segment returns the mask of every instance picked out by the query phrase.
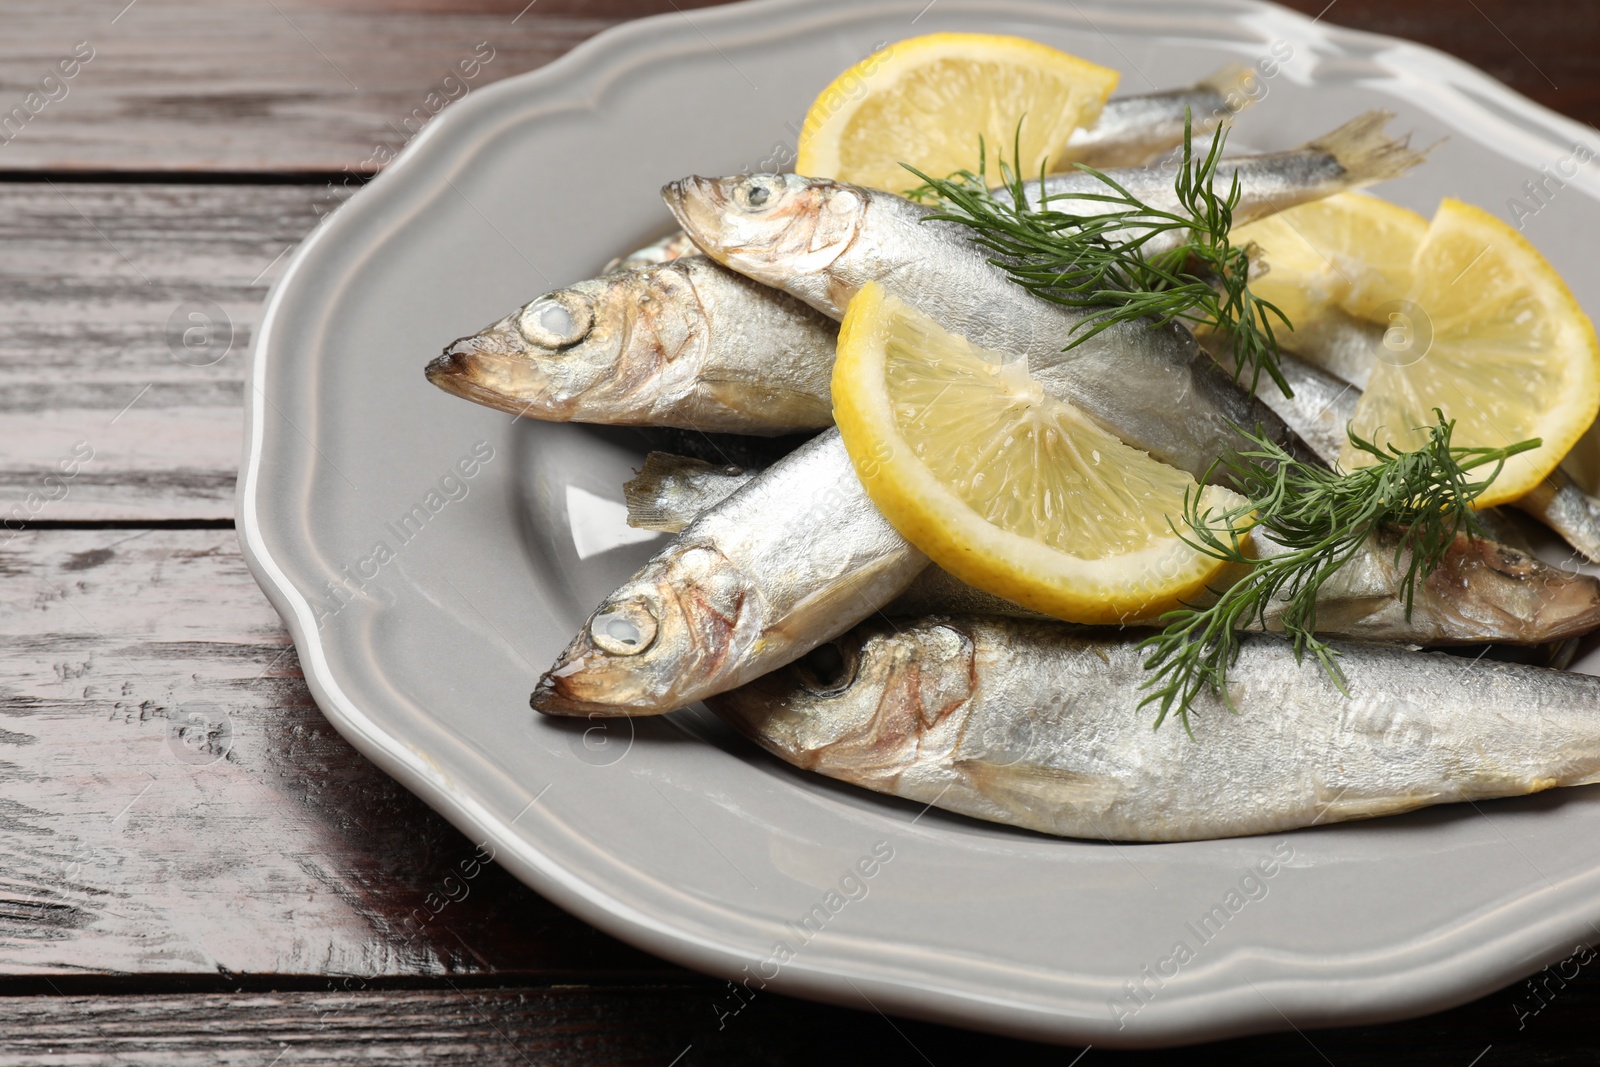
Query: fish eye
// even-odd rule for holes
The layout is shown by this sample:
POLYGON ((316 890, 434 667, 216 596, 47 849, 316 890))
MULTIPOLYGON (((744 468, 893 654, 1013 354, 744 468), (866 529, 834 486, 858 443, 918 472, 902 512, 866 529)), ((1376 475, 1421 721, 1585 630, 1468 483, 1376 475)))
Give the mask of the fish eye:
POLYGON ((589 625, 590 638, 599 649, 615 655, 630 656, 642 653, 654 643, 658 629, 656 619, 645 600, 639 599, 607 606, 595 615, 589 625))
POLYGON ((518 318, 518 329, 526 340, 543 348, 556 349, 568 347, 585 339, 593 328, 594 315, 592 305, 587 297, 573 290, 558 290, 534 301, 525 307, 518 318))
POLYGON ((834 641, 814 648, 796 663, 800 682, 807 690, 819 695, 836 695, 854 683, 860 659, 855 651, 834 641))
POLYGON ((774 205, 781 197, 784 190, 783 177, 775 175, 756 175, 740 183, 735 187, 733 196, 737 206, 747 211, 758 212, 774 205))

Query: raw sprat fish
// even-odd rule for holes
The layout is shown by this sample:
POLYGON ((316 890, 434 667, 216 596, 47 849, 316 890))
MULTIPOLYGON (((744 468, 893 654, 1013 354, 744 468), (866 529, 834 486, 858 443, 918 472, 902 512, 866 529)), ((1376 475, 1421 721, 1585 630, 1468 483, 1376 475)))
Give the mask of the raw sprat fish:
MULTIPOLYGON (((552 420, 659 426, 756 434, 784 434, 829 424, 827 380, 836 332, 827 321, 777 290, 755 283, 688 252, 694 247, 683 235, 672 235, 621 260, 644 269, 622 269, 542 296, 478 334, 458 340, 427 368, 430 380, 450 392, 505 411, 552 420)), ((1287 205, 1341 187, 1339 152, 1308 148, 1232 162, 1252 182, 1247 203, 1253 218, 1268 212, 1277 198, 1287 205)), ((1368 160, 1368 167, 1395 168, 1406 153, 1378 132, 1382 122, 1360 120, 1324 141, 1348 145, 1343 155, 1368 160)), ((1213 405, 1249 425, 1252 411, 1201 362, 1192 369, 1199 385, 1219 394, 1213 405)), ((1171 181, 1164 171, 1113 171, 1113 179, 1143 193, 1171 181)), ((1047 358, 1034 354, 1035 372, 1061 356, 1052 350, 1047 358)), ((1180 336, 1170 359, 1191 359, 1180 336)))
MULTIPOLYGON (((1062 349, 1091 312, 1044 301, 1016 285, 960 225, 928 219, 935 210, 891 194, 832 181, 788 175, 757 175, 749 177, 686 178, 664 187, 663 196, 685 230, 708 255, 740 273, 794 295, 830 317, 841 318, 846 304, 867 282, 878 281, 890 295, 915 306, 980 347, 1026 358, 1032 375, 1048 392, 1069 400, 1124 442, 1200 479, 1235 438, 1235 425, 1256 427, 1303 459, 1315 457, 1270 409, 1245 391, 1198 349, 1189 333, 1176 323, 1154 328, 1147 322, 1120 322, 1070 349, 1062 349)), ((1293 156, 1273 188, 1281 192, 1298 178, 1315 184, 1319 196, 1335 190, 1293 156)), ((1394 141, 1364 137, 1362 151, 1390 162, 1395 156, 1394 141)), ((1368 179, 1359 161, 1343 160, 1345 174, 1368 179)))
POLYGON ((1303 668, 1270 637, 1246 638, 1229 683, 1234 715, 1209 696, 1193 740, 1180 729, 1152 730, 1140 704, 1147 675, 1134 640, 1048 623, 988 617, 930 617, 913 624, 868 623, 789 666, 707 702, 713 711, 767 751, 792 764, 881 792, 978 818, 1063 836, 1124 841, 1180 841, 1265 833, 1404 812, 1434 804, 1519 795, 1600 781, 1600 678, 1522 665, 1366 646, 1342 647, 1340 661, 1355 696, 1346 696, 1320 670, 1303 668))
POLYGON ((924 221, 933 210, 889 193, 796 175, 758 175, 747 178, 688 178, 669 184, 662 193, 685 229, 709 255, 740 273, 793 294, 832 318, 841 318, 848 301, 868 282, 879 281, 890 294, 927 312, 942 326, 984 348, 1027 358, 1031 374, 1050 392, 1068 400, 1128 444, 1198 478, 1204 477, 1235 425, 1259 425, 1284 446, 1305 451, 1276 416, 1246 394, 1197 349, 1191 337, 1178 324, 1153 328, 1141 323, 1110 329, 1067 351, 1063 350, 1084 315, 1033 296, 1014 284, 956 225, 924 221), (1174 407, 1185 409, 1188 418, 1172 420, 1174 407))
POLYGON ((665 713, 740 684, 801 655, 877 611, 908 587, 927 564, 927 558, 892 528, 866 496, 836 430, 829 430, 795 451, 690 524, 599 607, 534 690, 530 705, 544 713, 574 715, 644 715, 665 713))
MULTIPOLYGON (((929 220, 934 209, 840 180, 757 175, 673 182, 662 192, 684 229, 608 266, 609 275, 546 295, 435 361, 429 377, 461 396, 539 418, 780 435, 841 423, 760 471, 654 455, 625 491, 632 522, 677 536, 594 612, 531 696, 533 708, 556 715, 650 715, 703 699, 760 743, 795 764, 951 810, 1052 833, 1127 840, 1180 840, 1261 832, 1600 780, 1600 737, 1590 725, 1600 680, 1404 650, 1405 645, 1553 642, 1600 626, 1600 582, 1546 567, 1514 545, 1453 534, 1461 512, 1491 480, 1467 485, 1441 413, 1435 451, 1416 450, 1396 493, 1375 492, 1363 471, 1329 471, 1344 445, 1345 384, 1284 359, 1295 398, 1251 397, 1170 318, 1155 286, 1112 285, 1134 311, 1068 350, 1094 309, 1068 309, 1027 291, 1028 248, 997 264, 980 244, 987 216, 929 220), (1042 409, 1064 402, 1090 417, 1105 457, 1130 446, 1200 479, 1240 444, 1235 427, 1257 430, 1268 465, 1230 467, 1253 498, 1228 514, 1272 522, 1282 545, 1252 533, 1256 556, 1207 577, 1213 586, 1174 618, 1226 619, 1227 672, 1187 688, 1167 673, 1179 620, 1131 634, 1046 621, 933 565, 918 545, 975 582, 1029 600, 1037 568, 1002 588, 901 517, 909 541, 881 513, 888 459, 867 463, 860 425, 899 442, 897 407, 864 407, 867 390, 935 405, 867 359, 848 330, 834 371, 835 320, 872 281, 946 331, 1011 360, 997 374, 1042 409), (1304 511, 1336 525, 1297 527, 1262 499, 1273 472, 1289 477, 1304 511), (1238 627, 1282 628, 1301 650, 1315 631, 1385 644, 1314 648, 1329 670, 1297 660, 1284 640, 1238 627), (1299 601, 1268 577, 1321 566, 1299 601), (1180 729, 1150 730, 1154 699, 1164 718, 1174 699, 1197 744, 1180 729), (1238 593, 1270 588, 1248 617, 1223 615, 1238 593), (1436 508, 1433 484, 1462 487, 1436 508)), ((812 174, 897 173, 895 159, 967 159, 957 145, 973 121, 1014 123, 1026 159, 1078 158, 1105 170, 1147 162, 1191 133, 1200 139, 1250 96, 1249 71, 1224 72, 1188 90, 1105 102, 1116 74, 1016 39, 955 37, 960 57, 996 60, 1031 87, 971 69, 953 126, 914 112, 936 96, 869 84, 896 112, 831 132, 840 147, 864 129, 880 140, 812 174), (1025 139, 1017 111, 1060 97, 1050 137, 1025 139), (896 130, 924 130, 939 151, 907 154, 896 130), (1060 153, 1062 131, 1097 115, 1060 153)), ((1401 174, 1422 158, 1374 112, 1292 151, 1206 161, 1195 173, 1212 207, 1160 238, 1188 250, 1179 285, 1195 280, 1206 325, 1245 328, 1204 298, 1247 283, 1208 185, 1241 179, 1234 222, 1401 174)), ((1014 504, 1042 516, 1073 495, 1035 490, 1072 463, 1027 464, 1023 445, 992 484, 1025 484, 1014 504)), ((1180 205, 1170 183, 1193 166, 1190 143, 1177 170, 1116 170, 1112 178, 1154 209, 1180 205)), ((987 454, 989 436, 940 452, 972 397, 923 423, 924 464, 987 454)), ((1077 172, 1045 179, 1053 208, 1099 214, 1099 180, 1077 172)), ((989 435, 1046 433, 1020 400, 994 391, 989 435)), ((1095 617, 1148 625, 1121 608, 1134 578, 1118 573, 1095 617)), ((1146 507, 1142 528, 1197 529, 1184 495, 1184 516, 1146 507)), ((945 486, 992 468, 946 462, 933 479, 945 486)), ((1090 541, 1112 525, 1100 515, 1068 511, 1090 541)), ((928 189, 952 202, 956 184, 931 165, 928 189)), ((1494 449, 1461 448, 1462 462, 1494 463, 1494 449)), ((918 40, 917 59, 940 63, 936 38, 918 40)), ((976 536, 959 546, 973 556, 994 547, 976 536)), ((1080 261, 1069 244, 1047 271, 1080 261)), ((1258 351, 1238 349, 1259 374, 1258 351)), ((1337 344, 1360 353, 1349 329, 1337 344)))
POLYGON ((1073 132, 1058 163, 1082 164, 1102 170, 1147 166, 1184 141, 1186 119, 1198 139, 1255 102, 1261 91, 1257 74, 1248 67, 1229 63, 1193 85, 1179 89, 1111 97, 1103 107, 1095 124, 1073 132))
MULTIPOLYGON (((1371 366, 1382 347, 1382 327, 1341 316, 1346 321, 1330 328, 1324 320, 1315 331, 1295 331, 1296 351, 1280 353, 1279 364, 1293 390, 1292 398, 1268 390, 1262 397, 1317 453, 1330 463, 1337 462, 1371 366)), ((1559 466, 1514 506, 1543 523, 1591 562, 1600 562, 1600 500, 1587 492, 1559 466)))
POLYGON ((834 323, 793 298, 721 267, 702 256, 689 256, 659 265, 614 273, 545 294, 481 332, 456 341, 426 368, 429 381, 451 393, 500 410, 547 420, 676 427, 772 436, 830 425, 828 387, 837 329, 834 323))
MULTIPOLYGON (((676 534, 758 476, 760 471, 657 451, 649 453, 637 475, 622 487, 630 527, 676 534)), ((886 615, 913 617, 931 613, 1000 614, 1034 618, 1047 617, 1002 598, 967 585, 937 566, 929 565, 900 594, 881 609, 886 615)))
MULTIPOLYGON (((1219 187, 1226 190, 1237 178, 1242 196, 1233 211, 1234 225, 1242 225, 1308 202, 1400 177, 1425 160, 1426 152, 1410 148, 1409 137, 1393 138, 1384 131, 1394 113, 1375 109, 1318 138, 1291 150, 1221 159, 1214 180, 1219 187)), ((1105 180, 1083 171, 1071 171, 1025 182, 1023 188, 1029 204, 1044 203, 1051 211, 1084 216, 1100 215, 1109 209, 1105 201, 1080 199, 1086 194, 1104 195, 1108 190, 1105 180)), ((1106 176, 1141 202, 1159 210, 1180 214, 1184 210, 1175 190, 1172 174, 1164 168, 1142 168, 1110 173, 1106 176)), ((1186 235, 1175 229, 1146 244, 1146 255, 1180 243, 1186 235)))
MULTIPOLYGON (((1079 163, 1104 170, 1146 166, 1183 143, 1187 118, 1198 141, 1225 121, 1254 103, 1260 94, 1259 80, 1251 68, 1229 63, 1193 85, 1177 89, 1113 97, 1104 106, 1094 125, 1074 131, 1060 162, 1079 163)), ((699 252, 691 239, 680 229, 606 264, 603 273, 659 264, 699 252)))
MULTIPOLYGON (((1408 611, 1405 595, 1409 553, 1396 554, 1395 538, 1379 536, 1367 550, 1343 566, 1321 590, 1318 599, 1318 631, 1356 640, 1432 646, 1470 645, 1489 642, 1524 645, 1556 642, 1600 628, 1600 580, 1544 564, 1523 548, 1488 539, 1458 538, 1433 573, 1418 585, 1408 611)), ((759 475, 755 472, 652 452, 639 474, 623 488, 631 525, 673 533, 759 475)), ((948 613, 993 614, 1028 617, 1034 614, 1001 598, 969 587, 932 565, 896 600, 883 608, 884 614, 948 613)), ((1253 538, 1257 555, 1267 558, 1284 550, 1259 530, 1253 538)), ((1267 629, 1280 628, 1282 602, 1268 608, 1267 629)), ((1129 623, 1153 623, 1155 619, 1129 619, 1129 623)))

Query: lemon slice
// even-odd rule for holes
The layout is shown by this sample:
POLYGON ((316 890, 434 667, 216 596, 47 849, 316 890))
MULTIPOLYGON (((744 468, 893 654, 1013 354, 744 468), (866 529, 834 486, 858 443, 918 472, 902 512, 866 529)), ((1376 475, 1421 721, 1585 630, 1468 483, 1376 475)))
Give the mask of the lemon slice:
MULTIPOLYGON (((1414 256, 1407 296, 1406 344, 1386 351, 1373 370, 1353 420, 1354 431, 1380 445, 1410 450, 1425 445, 1435 406, 1457 422, 1454 444, 1497 448, 1537 436, 1541 447, 1512 458, 1475 506, 1488 507, 1517 499, 1538 485, 1555 467, 1594 420, 1600 407, 1600 350, 1594 328, 1555 269, 1516 230, 1482 210, 1453 199, 1444 200, 1414 256)), ((1347 445, 1340 462, 1347 467, 1373 461, 1347 445)))
MULTIPOLYGON (((1418 214, 1376 198, 1354 193, 1343 193, 1305 204, 1234 229, 1229 238, 1237 245, 1255 242, 1264 271, 1251 277, 1252 293, 1278 306, 1298 332, 1312 330, 1332 313, 1341 312, 1362 320, 1382 320, 1386 304, 1404 298, 1412 284, 1412 261, 1428 230, 1428 221, 1418 214)), ((1285 347, 1294 349, 1292 332, 1280 338, 1285 347)))
POLYGON ((961 169, 978 170, 980 134, 992 162, 998 153, 1029 176, 1064 153, 1069 135, 1080 126, 1092 124, 1120 78, 1117 72, 1023 38, 989 34, 939 33, 896 42, 848 69, 824 89, 808 111, 799 139, 796 172, 808 176, 836 179, 898 193, 921 184, 899 164, 906 161, 928 175, 943 178, 961 169), (1012 159, 1021 121, 1020 159, 1012 159))
MULTIPOLYGON (((1149 619, 1200 593, 1225 564, 1188 546, 1169 527, 1168 516, 1181 524, 1186 494, 1198 489, 1193 477, 1122 443, 1070 405, 1043 393, 1020 359, 1008 362, 947 331, 871 282, 850 301, 841 329, 832 386, 836 421, 867 492, 900 533, 948 570, 969 584, 1054 616, 1081 623, 1115 623, 1149 619)), ((1199 500, 1219 511, 1243 500, 1225 489, 1207 486, 1199 500)))

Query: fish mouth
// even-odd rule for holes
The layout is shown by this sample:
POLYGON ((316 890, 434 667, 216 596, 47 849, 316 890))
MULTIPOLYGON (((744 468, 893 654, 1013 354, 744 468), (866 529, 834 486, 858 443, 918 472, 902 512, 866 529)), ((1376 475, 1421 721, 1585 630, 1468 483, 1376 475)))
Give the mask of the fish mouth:
POLYGON ((1516 620, 1520 632, 1513 636, 1525 643, 1546 643, 1589 634, 1600 626, 1600 582, 1588 575, 1572 574, 1488 541, 1467 539, 1464 546, 1466 552, 1482 562, 1490 571, 1514 582, 1531 584, 1538 589, 1537 604, 1529 617, 1516 620))
POLYGON ((429 382, 449 392, 460 395, 460 391, 472 385, 470 365, 462 346, 472 338, 460 338, 446 348, 442 354, 429 362, 425 368, 425 376, 429 382))
POLYGON ((661 194, 670 211, 682 221, 682 213, 690 197, 690 189, 696 186, 702 179, 698 176, 690 176, 666 183, 661 189, 661 194))
MULTIPOLYGON (((651 676, 646 664, 640 662, 637 653, 614 654, 591 636, 590 631, 595 624, 593 618, 583 632, 571 642, 551 668, 540 677, 530 696, 530 708, 543 714, 555 716, 608 717, 632 717, 663 714, 680 706, 663 698, 670 695, 656 691, 647 681, 651 676)), ((597 613, 597 618, 612 617, 597 613)))
MULTIPOLYGON (((532 709, 542 714, 557 717, 641 717, 663 714, 675 709, 662 707, 654 703, 644 706, 598 700, 583 691, 592 688, 603 694, 610 687, 573 684, 569 676, 563 676, 564 665, 559 665, 542 675, 530 695, 529 704, 532 709)), ((574 659, 574 663, 581 662, 581 656, 574 659)))
POLYGON ((726 180, 693 175, 665 184, 660 192, 668 208, 680 225, 702 249, 706 247, 701 239, 716 233, 715 224, 719 216, 718 205, 726 199, 723 186, 726 180))
POLYGON ((530 696, 529 704, 532 709, 543 714, 558 717, 586 717, 590 715, 605 717, 624 717, 627 712, 612 705, 601 704, 586 700, 566 691, 561 679, 554 676, 551 671, 541 676, 530 696))
POLYGON ((456 339, 424 367, 424 373, 430 383, 450 394, 482 405, 515 414, 524 414, 536 405, 525 398, 508 393, 486 382, 497 380, 503 382, 507 379, 506 371, 527 360, 525 350, 503 334, 504 330, 497 325, 486 331, 456 339))
POLYGON ((424 373, 429 382, 448 393, 461 398, 491 407, 502 408, 507 404, 507 398, 485 387, 478 381, 468 353, 461 348, 466 343, 471 342, 474 338, 463 338, 455 342, 440 355, 426 365, 424 373))

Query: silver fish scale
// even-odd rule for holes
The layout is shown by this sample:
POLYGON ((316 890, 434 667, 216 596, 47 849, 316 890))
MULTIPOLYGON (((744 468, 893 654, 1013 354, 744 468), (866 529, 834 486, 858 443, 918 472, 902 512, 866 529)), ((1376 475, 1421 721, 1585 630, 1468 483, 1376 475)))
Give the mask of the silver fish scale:
MULTIPOLYGON (((1295 396, 1287 399, 1270 387, 1262 389, 1263 400, 1330 464, 1336 463, 1346 440, 1346 429, 1355 414, 1357 404, 1384 347, 1384 327, 1357 320, 1336 309, 1330 309, 1316 322, 1284 334, 1283 343, 1294 351, 1281 353, 1278 363, 1295 396)), ((1600 563, 1600 501, 1580 486, 1559 466, 1514 506, 1544 523, 1587 560, 1600 563)))
POLYGON ((1193 740, 1176 721, 1152 731, 1154 709, 1139 706, 1149 676, 1133 640, 1089 636, 1055 624, 958 617, 926 620, 896 632, 865 626, 838 643, 859 657, 852 682, 823 691, 797 667, 710 701, 716 712, 778 756, 828 775, 956 812, 1063 836, 1134 841, 1175 841, 1254 834, 1406 811, 1429 804, 1523 794, 1557 785, 1589 784, 1600 778, 1600 679, 1533 667, 1361 646, 1340 649, 1354 698, 1345 698, 1314 662, 1299 666, 1272 638, 1246 638, 1229 687, 1238 715, 1203 697, 1192 712, 1193 740), (934 694, 907 712, 905 698, 885 700, 889 694, 934 694))
MULTIPOLYGON (((1081 163, 1100 169, 1140 167, 1183 142, 1186 118, 1192 117, 1194 141, 1206 142, 1208 133, 1233 111, 1227 98, 1215 85, 1201 84, 1190 88, 1114 98, 1107 101, 1094 125, 1074 132, 1059 163, 1081 163)), ((1242 94, 1237 98, 1240 105, 1248 101, 1242 94)))
POLYGON ((532 701, 536 709, 556 714, 660 714, 747 681, 812 649, 893 600, 928 564, 928 558, 897 533, 866 496, 837 430, 828 430, 795 451, 696 520, 602 605, 541 681, 532 701), (652 618, 653 638, 642 650, 609 648, 597 628, 619 613, 640 620, 644 611, 652 618))
POLYGON ((578 282, 535 299, 522 310, 453 345, 427 368, 430 380, 450 392, 519 415, 550 420, 677 427, 694 430, 770 435, 821 428, 831 423, 829 384, 838 326, 794 298, 727 269, 700 255, 578 282), (573 335, 547 336, 522 324, 545 308, 573 328, 573 335))
MULTIPOLYGON (((1441 645, 1495 641, 1525 644, 1559 639, 1600 626, 1600 586, 1592 579, 1547 566, 1534 559, 1520 530, 1494 511, 1479 514, 1496 538, 1494 543, 1460 541, 1447 555, 1435 575, 1420 584, 1408 609, 1404 594, 1409 557, 1397 558, 1391 537, 1373 537, 1318 591, 1316 628, 1321 634, 1416 645, 1441 645)), ((759 475, 755 473, 654 454, 643 473, 625 488, 632 524, 676 531, 759 475)), ((1009 601, 966 585, 937 566, 930 566, 882 611, 890 616, 954 613, 1041 617, 1009 601)), ((1286 551, 1259 528, 1252 537, 1258 554, 1268 558, 1286 551)), ((1280 630, 1286 602, 1281 596, 1266 607, 1265 629, 1280 630)), ((1261 628, 1253 619, 1247 628, 1261 628)))
POLYGON ((855 249, 842 258, 836 270, 849 276, 852 291, 871 280, 980 347, 1027 357, 1031 374, 1049 393, 1070 400, 1127 443, 1202 480, 1219 454, 1237 438, 1231 425, 1260 426, 1273 439, 1292 444, 1294 436, 1276 415, 1246 394, 1199 351, 1187 331, 1175 323, 1161 328, 1138 323, 1121 323, 1068 350, 1063 350, 1087 315, 1034 297, 977 254, 966 230, 954 224, 923 222, 927 209, 887 194, 873 194, 865 232, 884 232, 884 248, 861 257, 865 270, 854 263, 855 249), (958 272, 941 265, 959 259, 966 269, 958 272), (876 265, 898 259, 892 271, 876 265))
POLYGON ((841 318, 846 304, 867 283, 877 281, 888 293, 929 314, 945 328, 987 350, 1027 358, 1031 373, 1047 391, 1070 401, 1125 442, 1201 479, 1236 437, 1231 425, 1254 426, 1314 462, 1319 462, 1271 410, 1248 395, 1199 350, 1183 327, 1120 323, 1070 349, 1065 348, 1088 313, 1045 301, 1017 285, 972 242, 959 224, 927 220, 932 210, 891 194, 794 177, 791 197, 825 187, 829 204, 817 212, 816 225, 832 227, 833 238, 816 237, 802 249, 768 254, 746 243, 721 249, 700 212, 727 180, 691 179, 669 186, 664 195, 686 229, 709 254, 744 274, 788 291, 830 317, 841 318))
MULTIPOLYGON (((837 430, 829 430, 772 468, 778 477, 752 479, 721 505, 703 514, 681 535, 684 542, 708 541, 750 576, 771 616, 765 629, 780 625, 787 630, 817 610, 830 617, 835 606, 861 596, 872 600, 887 576, 897 591, 927 563, 927 557, 907 543, 882 516, 863 489, 837 430), (850 537, 829 536, 833 529, 849 529, 850 537)), ((865 610, 876 610, 879 599, 865 610)))

